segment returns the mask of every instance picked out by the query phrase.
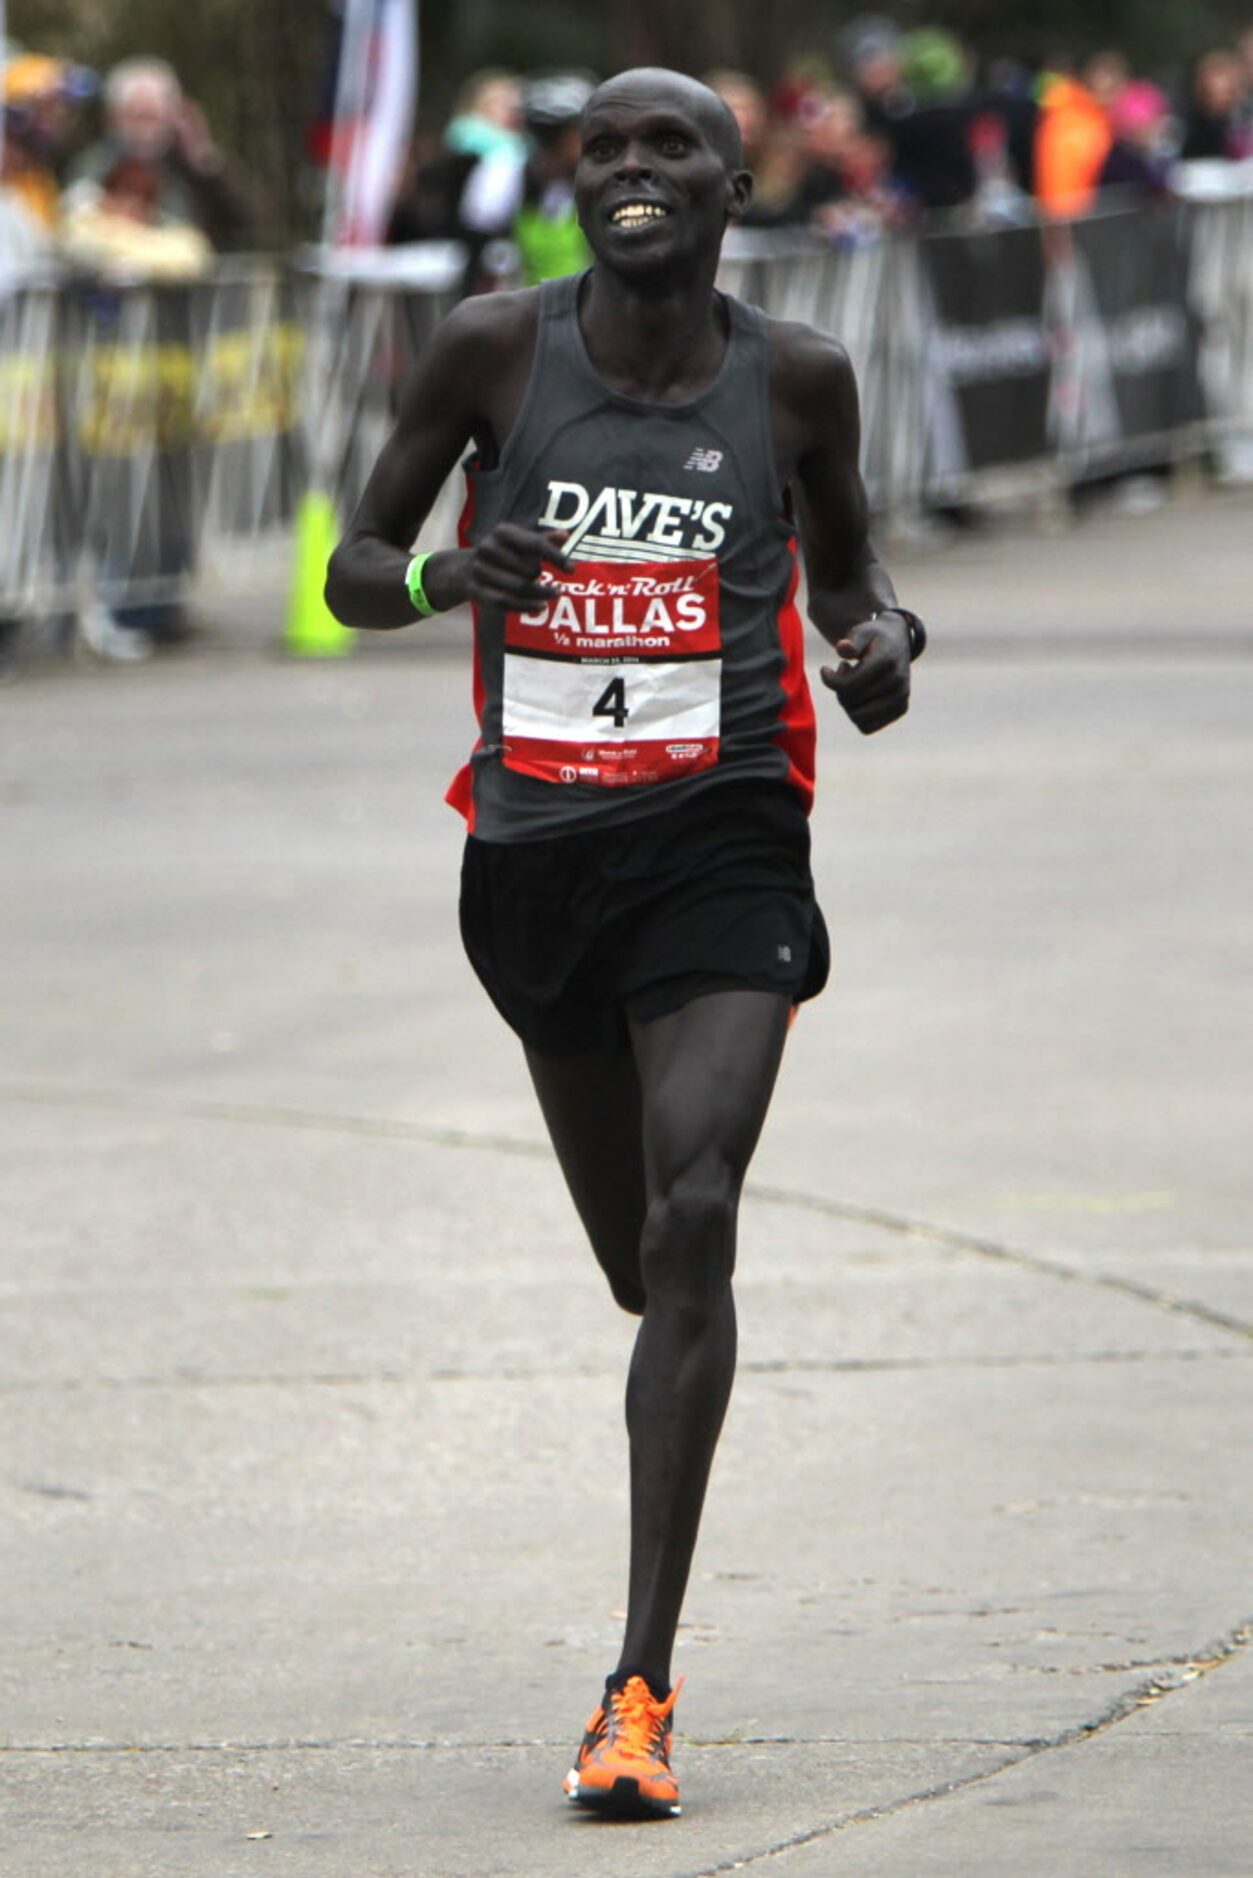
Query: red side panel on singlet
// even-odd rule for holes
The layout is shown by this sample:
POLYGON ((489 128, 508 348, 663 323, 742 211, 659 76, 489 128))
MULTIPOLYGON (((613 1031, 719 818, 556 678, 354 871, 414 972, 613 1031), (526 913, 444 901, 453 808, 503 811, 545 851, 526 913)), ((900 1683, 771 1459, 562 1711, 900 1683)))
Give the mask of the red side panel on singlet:
POLYGON ((788 757, 788 781, 802 794, 807 812, 812 805, 815 792, 816 746, 816 717, 804 663, 804 626, 796 601, 800 574, 797 543, 794 537, 789 547, 793 560, 793 570, 786 598, 778 616, 779 637, 785 660, 782 678, 784 698, 778 741, 788 757))
MULTIPOLYGON (((476 818, 471 757, 456 773, 446 792, 445 801, 466 819, 467 832, 473 833, 476 818)), ((476 723, 481 727, 485 700, 485 689, 481 666, 478 607, 471 602, 473 637, 472 670, 472 703, 476 723)), ((465 498, 458 522, 458 541, 461 548, 471 547, 475 499, 475 484, 467 477, 465 498)), ((481 747, 481 735, 474 745, 475 751, 481 747)))

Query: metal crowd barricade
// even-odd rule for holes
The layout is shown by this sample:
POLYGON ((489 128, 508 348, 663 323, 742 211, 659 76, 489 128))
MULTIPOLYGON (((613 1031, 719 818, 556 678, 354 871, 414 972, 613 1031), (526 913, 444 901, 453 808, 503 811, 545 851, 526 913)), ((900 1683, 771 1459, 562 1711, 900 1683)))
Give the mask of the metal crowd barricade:
POLYGON ((211 555, 224 543, 253 542, 287 526, 307 480, 308 466, 302 413, 308 337, 304 309, 296 280, 287 264, 236 259, 218 263, 211 293, 192 294, 190 342, 194 360, 192 423, 198 539, 201 555, 211 555))
MULTIPOLYGON (((458 300, 465 269, 464 252, 454 243, 429 243, 420 250, 400 250, 327 268, 312 254, 299 270, 301 299, 311 334, 304 389, 304 449, 310 480, 332 497, 342 522, 351 514, 397 414, 403 389, 436 326, 458 300)), ((428 519, 423 539, 451 540, 461 499, 460 474, 454 471, 428 519)))
POLYGON ((187 285, 111 285, 66 274, 27 278, 0 291, 0 617, 29 618, 72 608, 93 593, 115 608, 166 604, 183 599, 205 551, 254 541, 288 523, 305 476, 299 420, 305 332, 297 316, 290 272, 281 262, 224 261, 208 280, 187 285))
POLYGON ((1253 159, 1241 164, 1198 162, 1183 166, 1177 185, 1187 206, 1190 241, 1188 260, 1189 301, 1200 327, 1198 368, 1218 472, 1234 480, 1253 481, 1253 159))
POLYGON ((56 366, 61 303, 59 283, 54 277, 30 276, 19 283, 0 284, 0 618, 17 618, 47 610, 68 583, 69 571, 62 554, 64 508, 62 487, 63 439, 56 366))
MULTIPOLYGON (((221 260, 210 279, 190 285, 108 287, 46 272, 0 283, 0 620, 51 614, 95 592, 117 607, 182 598, 199 565, 284 536, 303 490, 314 484, 348 517, 395 416, 403 387, 434 328, 459 295, 464 257, 454 245, 428 244, 340 267, 313 261, 221 260)), ((990 497, 1030 476, 1064 481, 1207 449, 1223 474, 1253 479, 1253 165, 1190 166, 1181 173, 1180 204, 1161 210, 1103 204, 1098 215, 1065 228, 974 229, 959 222, 844 248, 794 233, 731 231, 719 284, 778 317, 803 320, 843 341, 856 368, 861 394, 863 471, 877 511, 902 513, 934 500, 990 497)), ((462 489, 455 472, 423 531, 427 544, 451 539, 462 489)))
POLYGON ((862 467, 873 502, 888 504, 901 425, 911 407, 908 392, 908 355, 899 355, 887 309, 898 303, 900 278, 908 273, 909 256, 901 244, 883 239, 867 239, 847 248, 793 231, 754 231, 731 228, 725 243, 717 282, 726 291, 761 308, 772 318, 800 321, 839 339, 849 354, 859 385, 863 434, 862 467))
POLYGON ((982 227, 961 214, 852 250, 834 249, 812 238, 731 231, 720 277, 724 286, 779 316, 799 318, 842 339, 857 371, 862 405, 862 467, 873 505, 881 512, 906 514, 930 503, 994 500, 1209 451, 1232 478, 1253 479, 1253 165, 1190 166, 1178 176, 1179 203, 1146 204, 1105 197, 1092 214, 1073 223, 982 227))
POLYGON ((193 499, 192 458, 195 363, 190 340, 191 287, 116 289, 71 282, 63 296, 64 388, 67 431, 66 474, 71 508, 81 534, 80 577, 112 607, 160 604, 180 599, 195 570, 198 544, 193 499))

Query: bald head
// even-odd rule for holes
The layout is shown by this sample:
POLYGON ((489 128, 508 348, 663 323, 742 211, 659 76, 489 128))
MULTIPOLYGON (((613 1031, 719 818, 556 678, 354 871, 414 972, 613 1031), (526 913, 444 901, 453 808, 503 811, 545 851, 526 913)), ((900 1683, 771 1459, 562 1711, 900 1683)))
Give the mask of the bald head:
POLYGON ((694 119, 730 173, 744 167, 744 152, 739 126, 731 109, 712 89, 687 75, 665 68, 632 68, 609 79, 592 94, 583 113, 585 121, 601 104, 621 104, 678 111, 694 119))

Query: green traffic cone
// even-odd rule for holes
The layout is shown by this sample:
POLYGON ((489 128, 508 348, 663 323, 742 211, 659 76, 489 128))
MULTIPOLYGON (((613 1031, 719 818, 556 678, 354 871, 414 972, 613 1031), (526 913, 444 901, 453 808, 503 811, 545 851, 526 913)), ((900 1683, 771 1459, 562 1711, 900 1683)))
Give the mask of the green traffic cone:
POLYGON ((335 619, 323 598, 327 564, 339 538, 332 500, 323 492, 311 490, 302 497, 296 516, 294 564, 283 643, 286 651, 293 657, 320 658, 347 656, 355 644, 356 632, 335 619))

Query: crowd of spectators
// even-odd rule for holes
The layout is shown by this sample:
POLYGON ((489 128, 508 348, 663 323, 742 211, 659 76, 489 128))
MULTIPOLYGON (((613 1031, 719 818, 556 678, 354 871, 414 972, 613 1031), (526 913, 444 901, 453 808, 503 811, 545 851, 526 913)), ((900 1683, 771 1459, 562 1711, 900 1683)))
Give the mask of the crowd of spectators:
MULTIPOLYGON (((796 59, 770 85, 751 74, 723 68, 703 74, 738 117, 756 188, 747 227, 809 229, 848 246, 940 210, 986 222, 1084 211, 1105 188, 1163 193, 1177 160, 1239 160, 1253 155, 1253 26, 1231 46, 1207 46, 1168 89, 1134 69, 1116 48, 1075 63, 1059 58, 1035 68, 1008 56, 977 61, 951 33, 933 26, 905 32, 886 16, 864 15, 845 27, 829 53, 796 59)), ((220 148, 204 116, 167 63, 151 58, 130 59, 100 78, 57 58, 10 48, 3 76, 4 138, 0 177, 0 263, 52 250, 108 277, 189 278, 208 267, 214 251, 249 245, 259 221, 256 186, 220 148), (94 113, 101 128, 95 143, 85 133, 94 113)), ((479 285, 501 264, 499 241, 513 244, 508 262, 530 281, 580 264, 586 254, 571 206, 577 118, 595 79, 583 71, 530 78, 494 68, 469 78, 445 127, 417 134, 397 194, 388 240, 461 239, 479 285)))
POLYGON ((158 58, 132 58, 113 68, 103 79, 58 57, 10 50, 3 67, 3 150, 0 162, 0 269, 55 255, 105 280, 190 279, 208 270, 215 250, 247 245, 256 221, 255 191, 217 145, 202 110, 184 91, 174 69, 158 58), (99 138, 90 140, 91 112, 99 112, 99 138))
MULTIPOLYGON (((769 86, 750 73, 720 68, 703 75, 736 114, 756 185, 747 228, 808 230, 850 246, 937 212, 955 213, 976 225, 1084 213, 1105 190, 1146 198, 1168 192, 1175 163, 1197 159, 1236 161, 1253 155, 1253 26, 1231 47, 1207 47, 1169 89, 1135 70, 1117 48, 1034 67, 1008 56, 978 62, 953 34, 934 27, 905 32, 887 17, 867 14, 844 29, 833 55, 798 59, 769 86)), ((532 79, 495 69, 471 78, 445 131, 416 139, 388 239, 457 238, 473 248, 478 285, 489 285, 498 242, 512 239, 526 279, 578 265, 582 250, 573 221, 570 192, 576 148, 571 131, 592 79, 587 73, 532 79)))
POLYGON ((189 276, 207 269, 215 250, 237 247, 248 240, 253 219, 250 191, 214 141, 202 109, 186 96, 173 69, 156 60, 134 59, 111 70, 104 83, 105 135, 78 158, 64 200, 66 244, 72 256, 107 270, 114 263, 149 276, 189 276))

